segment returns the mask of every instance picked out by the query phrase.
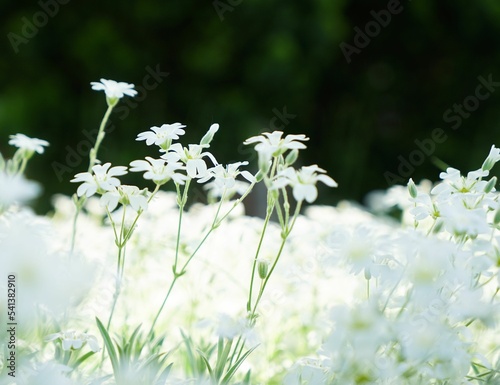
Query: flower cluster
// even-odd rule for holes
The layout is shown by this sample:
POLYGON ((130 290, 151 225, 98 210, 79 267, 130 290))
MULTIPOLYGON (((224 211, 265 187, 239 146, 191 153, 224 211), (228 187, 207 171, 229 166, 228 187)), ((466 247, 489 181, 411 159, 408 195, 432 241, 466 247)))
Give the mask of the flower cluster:
POLYGON ((31 138, 23 134, 10 135, 9 144, 18 148, 12 159, 6 161, 0 152, 0 213, 14 204, 23 204, 37 197, 41 190, 40 186, 35 182, 26 180, 24 176, 24 171, 28 161, 35 153, 42 154, 45 147, 49 145, 47 141, 35 138, 31 138))
POLYGON ((53 341, 60 340, 62 345, 62 349, 67 351, 70 350, 77 350, 82 348, 86 344, 88 345, 92 352, 99 352, 101 349, 98 342, 97 338, 95 336, 85 333, 81 333, 74 331, 66 331, 52 334, 47 336, 45 340, 48 341, 53 341))
POLYGON ((402 208, 405 227, 401 228, 387 222, 383 225, 368 221, 349 231, 340 226, 333 229, 326 242, 322 260, 325 265, 346 267, 350 272, 365 281, 366 294, 349 305, 345 304, 334 307, 327 318, 330 325, 316 358, 301 359, 284 382, 291 385, 308 384, 355 384, 359 383, 382 384, 470 384, 482 377, 486 383, 498 383, 498 347, 489 348, 487 342, 478 343, 481 335, 497 331, 499 309, 498 296, 500 281, 498 194, 495 189, 496 177, 484 181, 494 164, 500 160, 500 151, 493 146, 481 169, 469 172, 465 177, 457 169, 449 168, 440 174, 441 182, 429 189, 426 183, 418 186, 410 179, 407 198, 398 202, 393 189, 385 197, 402 208))

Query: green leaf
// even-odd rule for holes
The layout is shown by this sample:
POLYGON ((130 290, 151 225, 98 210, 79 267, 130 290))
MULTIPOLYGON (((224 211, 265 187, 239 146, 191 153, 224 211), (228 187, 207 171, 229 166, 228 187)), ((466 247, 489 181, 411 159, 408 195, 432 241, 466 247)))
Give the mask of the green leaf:
POLYGON ((215 379, 218 381, 222 376, 225 367, 227 362, 227 359, 229 355, 232 345, 232 339, 228 340, 223 350, 222 349, 223 344, 223 340, 224 339, 220 338, 219 339, 218 346, 219 344, 217 360, 215 371, 215 379))
POLYGON ((248 356, 256 349, 258 345, 249 350, 238 360, 235 363, 228 371, 222 380, 221 384, 228 384, 231 379, 236 372, 237 370, 248 356))
POLYGON ((89 351, 89 352, 82 356, 77 360, 75 362, 73 366, 73 368, 76 368, 86 360, 90 357, 96 353, 92 351, 89 351))
POLYGON ((106 329, 97 316, 96 321, 97 325, 102 337, 103 337, 104 343, 108 352, 109 356, 115 376, 116 383, 122 382, 118 380, 121 379, 120 371, 120 367, 116 351, 112 341, 106 329))

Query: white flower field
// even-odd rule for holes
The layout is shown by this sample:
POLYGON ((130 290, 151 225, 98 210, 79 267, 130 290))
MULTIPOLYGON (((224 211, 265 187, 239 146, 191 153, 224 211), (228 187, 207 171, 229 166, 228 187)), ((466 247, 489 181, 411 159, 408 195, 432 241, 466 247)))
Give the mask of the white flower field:
POLYGON ((181 145, 187 127, 181 123, 165 124, 137 134, 138 146, 149 146, 150 156, 123 166, 99 160, 98 153, 108 118, 121 98, 135 96, 134 85, 103 79, 92 83, 93 90, 105 92, 108 107, 89 158, 88 169, 74 175, 75 195, 53 197, 53 212, 44 216, 36 215, 28 204, 40 193, 42 181, 27 180, 24 175, 29 159, 43 155, 47 142, 20 134, 11 136, 9 143, 17 149, 9 160, 6 153, 0 159, 0 295, 1 316, 0 384, 59 385, 269 384, 302 385, 425 385, 500 384, 500 204, 496 177, 489 174, 500 159, 500 149, 492 146, 481 168, 464 174, 449 166, 434 184, 427 180, 372 193, 368 209, 346 201, 334 207, 313 205, 318 195, 317 181, 333 189, 338 184, 318 165, 294 167, 309 138, 304 135, 287 135, 278 131, 249 138, 244 144, 255 147, 259 164, 251 166, 245 161, 222 165, 210 151, 210 144, 224 129, 213 123, 198 144, 181 145), (245 215, 244 199, 259 188, 266 203, 262 218, 245 215), (205 186, 206 205, 189 199, 197 185, 205 186), (121 184, 134 171, 143 174, 144 184, 140 186, 121 184), (249 166, 259 167, 255 175, 249 166))

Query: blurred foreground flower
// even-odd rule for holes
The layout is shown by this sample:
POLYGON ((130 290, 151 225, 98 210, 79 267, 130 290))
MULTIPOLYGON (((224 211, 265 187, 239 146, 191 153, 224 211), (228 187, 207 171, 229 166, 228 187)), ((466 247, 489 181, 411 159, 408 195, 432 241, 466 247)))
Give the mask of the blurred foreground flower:
POLYGON ((101 349, 98 342, 97 338, 95 336, 85 333, 79 333, 75 331, 68 331, 51 334, 46 337, 46 341, 50 341, 61 340, 63 350, 76 350, 82 348, 87 343, 89 347, 93 352, 99 352, 101 349))
POLYGON ((10 135, 9 144, 14 146, 32 153, 35 152, 42 154, 44 151, 44 147, 48 146, 49 144, 47 141, 35 138, 31 138, 23 134, 10 135))

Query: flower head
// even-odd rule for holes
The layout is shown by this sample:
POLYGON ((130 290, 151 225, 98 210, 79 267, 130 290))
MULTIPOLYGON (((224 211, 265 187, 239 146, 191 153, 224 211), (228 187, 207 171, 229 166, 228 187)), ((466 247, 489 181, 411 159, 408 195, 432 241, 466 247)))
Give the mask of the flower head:
POLYGON ((496 163, 500 160, 500 149, 495 147, 493 144, 488 155, 482 166, 482 170, 489 171, 494 165, 496 163))
POLYGON ((109 211, 113 211, 117 207, 118 203, 120 203, 125 206, 128 205, 132 207, 136 212, 147 209, 148 201, 146 195, 147 189, 141 190, 137 186, 121 185, 115 190, 109 191, 105 193, 101 198, 101 204, 107 207, 109 211))
POLYGON ((108 104, 109 105, 114 106, 124 95, 133 96, 137 95, 137 91, 134 88, 134 84, 131 84, 123 82, 117 82, 113 80, 109 80, 101 78, 99 82, 91 82, 92 89, 98 91, 102 90, 105 92, 108 104))
POLYGON ((165 151, 169 148, 173 140, 179 139, 179 135, 184 135, 185 131, 182 129, 187 126, 178 123, 174 123, 172 124, 164 124, 159 127, 155 126, 151 127, 150 131, 143 132, 138 135, 136 141, 145 140, 148 146, 154 144, 158 146, 165 151))
POLYGON ((23 134, 18 133, 18 134, 10 136, 9 144, 31 153, 36 152, 40 154, 44 153, 44 147, 48 146, 49 144, 47 141, 35 138, 31 138, 23 134))
POLYGON ((39 195, 41 188, 38 183, 31 181, 25 179, 23 175, 18 174, 14 175, 10 175, 3 171, 0 171, 0 213, 2 207, 8 207, 15 202, 19 203, 23 203, 32 199, 39 195))
POLYGON ((273 188, 281 188, 290 185, 293 189, 293 196, 297 201, 301 201, 305 200, 310 203, 314 202, 317 198, 318 192, 315 184, 320 181, 330 187, 338 187, 337 183, 331 178, 323 173, 327 172, 316 165, 302 167, 300 170, 295 170, 294 168, 290 167, 278 172, 277 177, 273 184, 273 188))
POLYGON ((144 179, 151 180, 160 186, 166 183, 171 179, 178 184, 182 185, 187 178, 185 175, 178 173, 179 170, 184 170, 184 166, 178 162, 179 158, 175 153, 168 153, 162 156, 163 159, 155 159, 150 157, 146 157, 146 160, 137 160, 130 163, 131 168, 130 169, 131 172, 141 172, 145 171, 144 175, 144 179))
POLYGON ((79 173, 70 181, 76 183, 82 182, 84 183, 77 188, 77 195, 80 196, 84 195, 87 197, 93 196, 96 192, 101 193, 114 190, 118 186, 120 185, 120 180, 116 176, 124 175, 127 174, 127 168, 123 166, 118 166, 110 168, 112 163, 107 163, 103 165, 96 165, 92 167, 93 174, 88 172, 79 173))
POLYGON ((85 333, 78 333, 74 331, 67 331, 53 334, 46 337, 46 341, 62 340, 62 350, 79 350, 86 342, 89 346, 93 352, 99 352, 100 350, 97 338, 95 336, 85 333))
POLYGON ((162 156, 162 158, 170 156, 174 152, 186 166, 187 175, 191 178, 204 178, 207 176, 208 170, 207 166, 203 158, 208 157, 212 161, 214 165, 218 164, 214 156, 209 152, 203 152, 203 149, 209 147, 209 145, 203 145, 189 144, 188 148, 182 147, 181 143, 176 143, 171 146, 170 150, 171 152, 162 156))

